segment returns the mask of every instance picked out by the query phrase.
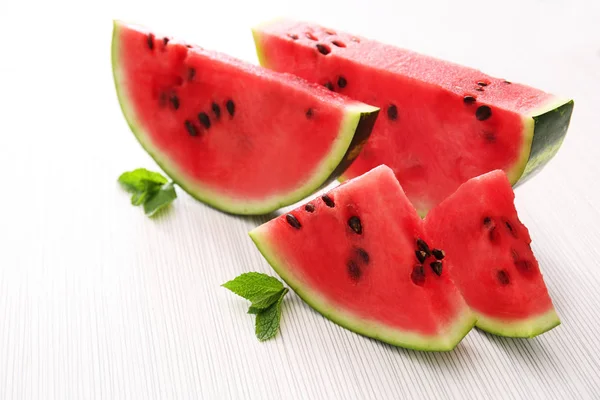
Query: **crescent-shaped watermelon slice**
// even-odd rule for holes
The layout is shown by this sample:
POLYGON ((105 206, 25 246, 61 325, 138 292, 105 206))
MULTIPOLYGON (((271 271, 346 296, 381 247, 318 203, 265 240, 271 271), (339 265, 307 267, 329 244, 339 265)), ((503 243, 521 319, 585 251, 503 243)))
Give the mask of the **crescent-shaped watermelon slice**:
POLYGON ((124 116, 140 143, 170 177, 194 197, 219 209, 236 214, 264 214, 302 199, 341 174, 360 151, 377 117, 378 109, 330 92, 319 85, 309 83, 293 75, 279 73, 246 63, 223 54, 202 49, 171 37, 159 35, 145 28, 115 21, 112 44, 112 62, 115 86, 124 116))

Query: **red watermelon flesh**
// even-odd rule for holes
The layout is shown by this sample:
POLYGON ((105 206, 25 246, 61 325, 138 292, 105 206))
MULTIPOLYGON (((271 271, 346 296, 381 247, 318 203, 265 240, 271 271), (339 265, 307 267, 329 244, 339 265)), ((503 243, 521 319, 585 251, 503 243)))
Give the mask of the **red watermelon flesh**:
POLYGON ((531 249, 531 238, 528 230, 519 219, 514 203, 514 193, 505 172, 497 170, 472 179, 465 183, 452 195, 430 211, 425 220, 426 229, 433 242, 444 249, 453 262, 447 266, 447 272, 459 288, 468 304, 477 315, 477 327, 495 334, 514 337, 532 337, 547 331, 561 323, 554 308, 537 261, 531 249))
POLYGON ((437 262, 433 255, 417 254, 424 249, 430 254, 437 244, 424 233, 424 223, 402 190, 391 169, 385 166, 380 166, 359 177, 352 179, 289 213, 278 217, 251 231, 250 235, 261 252, 275 270, 299 296, 327 318, 355 332, 396 345, 423 350, 451 350, 464 337, 474 324, 473 315, 445 271, 453 261, 449 256, 440 261, 436 273, 430 264, 437 262))
POLYGON ((300 200, 339 175, 357 155, 370 133, 378 112, 375 108, 328 91, 321 86, 307 82, 293 75, 279 73, 245 63, 226 55, 192 46, 178 39, 160 35, 140 26, 115 21, 112 48, 114 80, 122 110, 131 128, 142 145, 173 180, 195 197, 222 210, 242 214, 266 213, 300 200))
POLYGON ((558 150, 567 131, 573 107, 572 102, 534 88, 489 76, 477 70, 310 23, 281 19, 256 27, 253 32, 259 59, 262 65, 277 71, 290 72, 340 93, 382 108, 370 139, 357 159, 344 174, 345 179, 355 177, 380 164, 385 164, 391 167, 410 200, 422 215, 456 190, 460 184, 471 178, 495 169, 505 170, 512 184, 522 182, 549 161, 558 150))

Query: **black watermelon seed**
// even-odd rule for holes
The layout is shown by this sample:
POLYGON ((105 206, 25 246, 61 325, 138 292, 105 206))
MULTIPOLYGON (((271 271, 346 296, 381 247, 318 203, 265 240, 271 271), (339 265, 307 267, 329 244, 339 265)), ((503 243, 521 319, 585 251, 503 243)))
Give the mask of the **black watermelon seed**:
POLYGON ((439 276, 441 276, 443 265, 441 261, 435 261, 430 263, 430 266, 435 274, 439 276))
POLYGON ((518 253, 515 249, 511 249, 511 254, 514 262, 518 262, 516 261, 520 260, 520 258, 518 253))
POLYGON ((313 113, 314 113, 312 108, 309 108, 306 112, 305 114, 307 119, 311 119, 313 117, 313 113))
POLYGON ((226 102, 226 108, 231 117, 233 117, 235 112, 235 106, 234 102, 231 99, 226 102))
POLYGON ((347 85, 347 80, 342 76, 341 75, 338 79, 338 86, 341 88, 345 88, 347 85))
POLYGON ((398 116, 398 110, 396 105, 392 104, 390 106, 389 104, 387 111, 387 115, 390 120, 397 120, 398 116))
POLYGON ((519 261, 515 261, 514 263, 517 269, 521 272, 529 272, 532 270, 533 266, 533 265, 530 261, 526 260, 517 260, 519 261))
POLYGON ((477 84, 482 87, 484 87, 488 85, 489 84, 483 81, 478 81, 477 84))
POLYGON ((491 109, 489 106, 483 105, 477 108, 476 112, 476 116, 477 120, 482 121, 486 120, 491 117, 492 113, 491 109))
POLYGON ((346 47, 345 43, 337 40, 333 40, 335 41, 331 41, 333 42, 331 43, 337 47, 344 48, 346 47))
POLYGON ((517 238, 517 233, 514 229, 512 225, 507 219, 503 218, 503 221, 507 229, 513 237, 517 238))
POLYGON ((326 88, 332 91, 334 90, 334 87, 332 83, 330 82, 326 82, 324 85, 326 88))
POLYGON ((335 207, 335 204, 332 198, 327 195, 324 195, 321 197, 324 202, 327 206, 331 208, 335 207))
POLYGON ((163 45, 166 46, 168 44, 169 40, 169 38, 165 37, 163 39, 163 45))
POLYGON ((290 214, 286 214, 286 220, 289 225, 296 229, 300 229, 301 227, 301 225, 294 215, 290 214))
POLYGON ((154 34, 151 33, 147 35, 147 45, 151 51, 152 50, 154 49, 154 41, 155 37, 154 34))
POLYGON ((186 44, 185 47, 189 49, 190 48, 192 48, 192 46, 188 44, 186 44))
POLYGON ((186 129, 190 136, 197 136, 198 134, 198 130, 194 123, 188 120, 185 120, 184 124, 186 129))
POLYGON ((484 226, 488 227, 492 224, 492 220, 491 217, 487 216, 485 218, 484 216, 483 222, 484 226))
POLYGON ((503 83, 507 84, 511 84, 511 82, 507 80, 504 80, 503 83))
POLYGON ((313 204, 311 203, 309 203, 304 206, 306 207, 304 207, 307 212, 312 213, 315 211, 315 208, 313 204))
POLYGON ((418 247, 421 251, 425 252, 427 256, 430 256, 431 254, 429 247, 426 242, 419 238, 418 238, 416 242, 418 247))
POLYGON ((358 234, 362 234, 362 226, 360 218, 356 216, 349 217, 348 224, 353 231, 358 234))
POLYGON ((445 255, 445 253, 443 250, 439 249, 432 249, 432 254, 437 260, 441 260, 444 259, 445 255))
POLYGON ((293 40, 297 40, 298 39, 298 35, 289 33, 286 35, 293 40))
POLYGON ((215 119, 219 120, 220 119, 221 111, 220 107, 217 103, 213 102, 211 106, 211 108, 215 116, 215 119))
POLYGON ((192 81, 194 79, 196 72, 197 71, 193 68, 189 68, 188 70, 187 77, 188 81, 192 81))
POLYGON ((427 257, 427 255, 424 251, 420 250, 416 250, 415 253, 416 256, 418 261, 421 263, 424 263, 427 257))
POLYGON ((484 91, 483 87, 479 87, 475 88, 476 91, 483 92, 484 91))
POLYGON ((356 251, 359 256, 365 264, 368 264, 370 260, 370 257, 368 253, 362 248, 357 248, 356 251))
POLYGON ((202 112, 198 114, 198 119, 203 126, 207 129, 209 129, 211 125, 210 119, 208 115, 206 113, 202 112))
POLYGON ((354 260, 349 260, 347 263, 347 271, 350 277, 353 281, 358 281, 362 275, 362 270, 354 260))
POLYGON ((509 276, 507 272, 504 270, 498 270, 496 274, 496 276, 501 285, 508 285, 510 282, 509 276))
POLYGON ((316 44, 316 47, 320 53, 324 55, 328 55, 331 51, 329 47, 329 46, 321 44, 316 44))
POLYGON ((495 226, 494 226, 490 228, 489 233, 489 239, 491 242, 495 242, 499 240, 499 234, 495 226))
POLYGON ((179 109, 180 105, 179 98, 174 94, 172 94, 169 99, 170 102, 172 106, 175 110, 179 109))
POLYGON ((465 104, 470 104, 468 105, 475 103, 476 99, 475 97, 469 95, 465 95, 467 96, 464 96, 463 100, 465 104))
POLYGON ((312 33, 308 32, 306 33, 305 34, 305 35, 308 39, 316 41, 317 39, 312 33))
POLYGON ((425 282, 425 273, 424 269, 422 265, 415 265, 412 270, 411 275, 411 279, 414 284, 419 286, 423 286, 425 282))

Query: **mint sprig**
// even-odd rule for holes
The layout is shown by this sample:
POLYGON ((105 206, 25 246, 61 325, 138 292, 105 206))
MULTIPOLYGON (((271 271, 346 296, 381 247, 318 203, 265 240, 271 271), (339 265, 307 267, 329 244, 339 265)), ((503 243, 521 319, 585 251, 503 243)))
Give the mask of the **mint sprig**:
POLYGON ((281 305, 283 298, 287 292, 286 288, 277 301, 257 314, 256 313, 255 330, 255 334, 259 341, 264 341, 275 337, 279 328, 281 316, 281 305))
POLYGON ((143 168, 139 168, 132 171, 125 172, 119 176, 118 181, 125 190, 132 193, 131 204, 135 206, 143 205, 145 214, 150 217, 157 213, 157 212, 170 204, 177 196, 173 182, 169 182, 168 179, 159 173, 150 171, 143 168))
POLYGON ((279 328, 281 316, 281 305, 284 297, 289 291, 280 281, 275 278, 265 274, 254 272, 249 272, 238 276, 234 279, 223 284, 222 286, 251 302, 248 313, 256 315, 255 328, 255 334, 259 341, 264 341, 275 337, 279 328))

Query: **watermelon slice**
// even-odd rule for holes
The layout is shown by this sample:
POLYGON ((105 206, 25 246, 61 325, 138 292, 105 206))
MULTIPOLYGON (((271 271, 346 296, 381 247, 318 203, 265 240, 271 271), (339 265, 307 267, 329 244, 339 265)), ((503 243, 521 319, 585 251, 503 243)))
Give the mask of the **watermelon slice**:
POLYGON ((392 168, 410 200, 422 215, 455 191, 464 181, 495 169, 504 169, 513 185, 524 181, 545 165, 558 150, 566 134, 574 104, 572 100, 563 99, 536 89, 486 75, 479 71, 367 39, 308 23, 282 19, 256 27, 253 32, 259 59, 262 65, 277 71, 289 72, 338 92, 381 108, 382 114, 376 123, 371 137, 360 155, 346 172, 344 178, 355 177, 380 164, 386 164, 392 168))
POLYGON ((310 84, 295 76, 278 73, 245 63, 222 54, 205 50, 176 39, 156 34, 142 27, 115 21, 112 45, 112 60, 115 86, 124 116, 141 144, 171 178, 194 197, 219 209, 238 214, 263 214, 298 201, 340 175, 358 153, 370 133, 378 113, 378 109, 330 92, 317 84, 310 84))
POLYGON ((519 219, 514 204, 514 193, 504 171, 496 170, 472 179, 465 183, 452 195, 430 211, 426 218, 426 231, 433 242, 442 247, 453 262, 448 264, 446 270, 462 292, 465 299, 477 316, 477 327, 494 334, 513 337, 534 337, 559 325, 560 321, 549 295, 536 259, 530 246, 531 240, 528 230, 519 219))
POLYGON ((390 168, 380 166, 335 188, 326 194, 284 215, 278 217, 252 230, 250 235, 260 251, 275 270, 299 296, 324 316, 344 327, 363 335, 395 345, 422 350, 444 351, 453 349, 470 330, 475 322, 473 314, 445 271, 452 262, 451 256, 439 261, 433 257, 443 249, 434 249, 435 241, 431 241, 424 231, 424 223, 408 200, 390 168))

